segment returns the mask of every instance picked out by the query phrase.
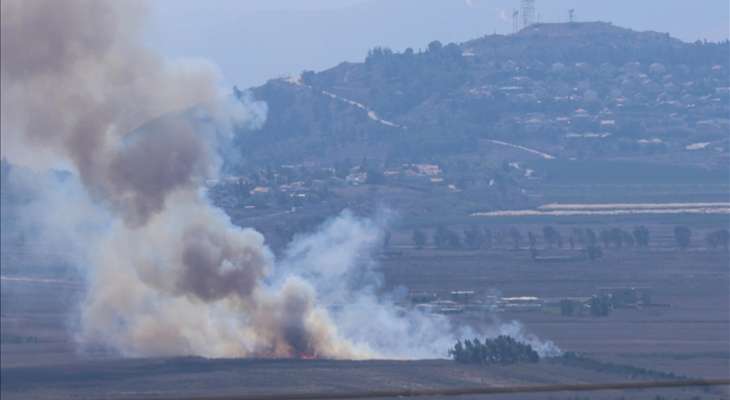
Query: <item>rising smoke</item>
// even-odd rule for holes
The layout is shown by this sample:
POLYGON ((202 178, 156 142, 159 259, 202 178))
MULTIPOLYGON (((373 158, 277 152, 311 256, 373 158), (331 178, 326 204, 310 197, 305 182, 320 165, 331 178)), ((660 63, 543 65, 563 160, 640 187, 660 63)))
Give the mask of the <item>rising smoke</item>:
POLYGON ((62 5, 52 0, 3 0, 2 7, 2 157, 15 164, 38 168, 61 167, 73 171, 83 186, 84 202, 69 201, 69 196, 43 196, 46 206, 79 221, 85 217, 78 204, 92 203, 103 208, 104 228, 78 239, 77 251, 84 251, 88 289, 81 307, 77 337, 80 344, 103 344, 125 355, 168 355, 365 358, 442 357, 456 338, 474 333, 452 327, 446 318, 398 308, 386 297, 375 295, 381 286, 369 255, 380 239, 381 225, 378 221, 362 220, 346 213, 325 224, 316 234, 295 239, 282 259, 277 262, 258 232, 233 226, 226 215, 207 201, 201 183, 217 176, 232 126, 263 124, 266 105, 252 101, 231 101, 218 86, 221 77, 211 65, 201 61, 169 62, 140 45, 145 15, 144 3, 130 0, 66 0, 62 5))

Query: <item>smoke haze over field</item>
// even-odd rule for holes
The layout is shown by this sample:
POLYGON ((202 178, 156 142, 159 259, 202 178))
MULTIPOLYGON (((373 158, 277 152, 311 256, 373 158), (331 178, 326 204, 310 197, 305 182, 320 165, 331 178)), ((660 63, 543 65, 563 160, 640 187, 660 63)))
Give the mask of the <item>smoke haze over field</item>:
POLYGON ((233 101, 217 86, 220 79, 214 67, 203 61, 168 62, 138 43, 145 18, 145 4, 134 1, 70 0, 65 2, 9 0, 2 3, 2 157, 15 164, 41 169, 60 166, 72 170, 82 184, 72 196, 53 196, 39 190, 43 206, 34 210, 60 210, 71 219, 38 218, 67 227, 81 225, 87 216, 79 207, 94 203, 106 211, 94 217, 104 220, 93 233, 77 237, 75 251, 86 252, 77 259, 85 260, 88 291, 80 309, 79 343, 106 345, 127 356, 175 355, 289 357, 384 358, 442 357, 457 337, 474 334, 466 330, 455 330, 445 317, 397 309, 391 301, 375 295, 381 284, 369 255, 380 240, 382 228, 378 221, 361 220, 345 212, 312 235, 295 239, 283 259, 277 262, 258 232, 233 226, 224 212, 210 205, 200 187, 204 180, 216 177, 222 162, 219 150, 230 139, 231 127, 245 124, 255 127, 264 123, 266 106, 249 100, 233 101))

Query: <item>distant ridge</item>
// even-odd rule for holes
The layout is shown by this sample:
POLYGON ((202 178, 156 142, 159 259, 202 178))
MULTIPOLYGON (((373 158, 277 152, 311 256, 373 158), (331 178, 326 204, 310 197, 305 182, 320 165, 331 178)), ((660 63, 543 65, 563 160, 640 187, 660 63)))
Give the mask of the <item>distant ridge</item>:
MULTIPOLYGON (((661 37, 670 38, 669 34, 650 31, 641 32, 630 29, 617 26, 609 22, 597 21, 591 22, 550 23, 535 23, 517 32, 516 36, 533 36, 537 35, 545 37, 573 37, 579 35, 624 35, 628 36, 633 35, 648 35, 654 37, 661 37)), ((679 39, 671 38, 673 40, 680 41, 679 39)))
MULTIPOLYGON (((269 116, 261 132, 240 136, 244 162, 253 164, 303 161, 331 165, 343 159, 356 160, 368 158, 382 164, 388 162, 438 161, 445 158, 482 158, 487 150, 496 164, 510 152, 492 150, 496 141, 531 149, 560 158, 671 158, 677 156, 688 162, 719 164, 719 159, 728 159, 727 116, 730 112, 730 41, 685 43, 665 33, 635 31, 604 22, 579 22, 571 23, 537 23, 510 35, 490 34, 458 44, 433 41, 422 52, 409 49, 399 53, 375 46, 362 63, 345 62, 321 72, 305 71, 299 76, 274 79, 252 90, 254 97, 268 102, 269 116)), ((522 151, 519 156, 536 157, 522 151)))

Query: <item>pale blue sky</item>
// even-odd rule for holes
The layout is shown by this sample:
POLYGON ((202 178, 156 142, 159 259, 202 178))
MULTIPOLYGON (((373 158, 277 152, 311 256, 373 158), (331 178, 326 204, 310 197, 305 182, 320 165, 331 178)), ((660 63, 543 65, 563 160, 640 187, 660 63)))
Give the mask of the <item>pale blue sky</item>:
MULTIPOLYGON (((422 48, 433 40, 462 42, 488 33, 508 33, 512 31, 511 10, 519 6, 520 0, 168 0, 153 0, 148 43, 167 56, 205 58, 220 66, 228 83, 246 87, 262 84, 270 78, 297 73, 305 69, 322 70, 343 61, 361 61, 368 49, 378 45, 387 46, 399 51, 407 47, 422 48)), ((723 40, 729 37, 730 0, 536 0, 536 8, 543 22, 566 21, 568 9, 573 7, 578 21, 602 20, 633 29, 666 32, 685 41, 700 39, 723 40)))

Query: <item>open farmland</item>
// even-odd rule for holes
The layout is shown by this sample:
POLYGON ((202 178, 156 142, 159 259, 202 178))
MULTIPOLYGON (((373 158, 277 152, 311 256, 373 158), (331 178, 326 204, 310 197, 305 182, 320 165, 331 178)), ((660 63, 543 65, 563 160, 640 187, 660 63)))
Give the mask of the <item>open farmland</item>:
MULTIPOLYGON (((457 364, 450 361, 323 361, 208 360, 196 358, 123 360, 98 348, 79 353, 72 338, 75 302, 82 296, 82 286, 74 280, 4 277, 2 281, 2 365, 4 398, 56 398, 105 395, 110 398, 189 395, 330 392, 407 388, 429 388, 550 383, 604 382, 708 377, 725 378, 730 364, 730 270, 727 251, 707 248, 699 239, 716 224, 693 226, 697 242, 687 250, 678 250, 671 232, 672 224, 648 225, 653 237, 650 248, 606 249, 603 259, 544 263, 535 262, 526 248, 515 250, 506 242, 489 249, 471 250, 415 249, 410 242, 409 231, 394 231, 390 250, 379 257, 378 264, 388 290, 404 287, 414 292, 431 292, 446 298, 451 291, 466 290, 507 297, 528 296, 547 298, 592 296, 599 287, 618 286, 652 287, 654 307, 616 309, 608 317, 566 316, 547 311, 467 312, 451 315, 456 322, 486 328, 497 322, 521 321, 526 331, 552 341, 563 350, 585 354, 597 365, 577 365, 548 360, 535 365, 484 367, 457 364)), ((679 397, 722 398, 722 388, 708 391, 697 389, 658 389, 649 392, 679 397)), ((646 391, 606 392, 591 394, 591 398, 645 398, 646 391)), ((517 227, 524 231, 539 231, 543 225, 516 223, 490 226, 495 230, 517 227)), ((573 225, 557 227, 566 233, 573 225)), ((574 398, 557 394, 551 398, 574 398)), ((507 399, 531 397, 502 396, 507 399)))

